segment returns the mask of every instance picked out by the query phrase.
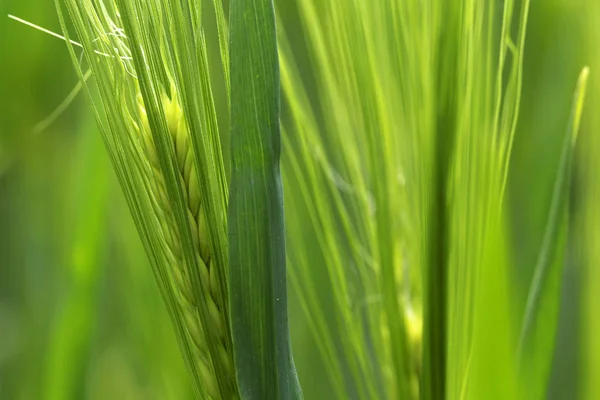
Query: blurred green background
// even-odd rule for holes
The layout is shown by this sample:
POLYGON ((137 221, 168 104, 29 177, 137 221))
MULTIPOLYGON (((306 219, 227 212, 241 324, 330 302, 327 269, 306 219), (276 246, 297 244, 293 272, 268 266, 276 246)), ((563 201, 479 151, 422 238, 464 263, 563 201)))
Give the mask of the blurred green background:
MULTIPOLYGON (((84 97, 78 97, 48 129, 34 134, 34 127, 49 115, 65 98, 77 82, 64 42, 7 19, 11 13, 54 31, 61 31, 52 0, 0 0, 0 399, 181 399, 192 398, 171 327, 121 192, 111 168, 98 131, 84 97)), ((521 116, 512 159, 509 199, 516 252, 514 263, 524 283, 528 281, 540 242, 547 204, 543 204, 551 188, 577 75, 585 64, 591 66, 591 79, 578 153, 575 184, 572 191, 570 251, 566 261, 558 342, 548 397, 554 399, 592 398, 594 382, 587 378, 600 371, 589 337, 600 330, 592 306, 600 291, 600 285, 581 249, 585 222, 586 196, 592 149, 600 158, 598 104, 600 91, 600 6, 597 0, 532 0, 528 31, 521 116)), ((293 293, 291 293, 291 324, 296 362, 306 399, 326 399, 330 393, 321 362, 293 293)), ((277 9, 292 22, 294 9, 281 0, 277 9)), ((294 26, 291 22, 286 32, 294 37, 294 26)))

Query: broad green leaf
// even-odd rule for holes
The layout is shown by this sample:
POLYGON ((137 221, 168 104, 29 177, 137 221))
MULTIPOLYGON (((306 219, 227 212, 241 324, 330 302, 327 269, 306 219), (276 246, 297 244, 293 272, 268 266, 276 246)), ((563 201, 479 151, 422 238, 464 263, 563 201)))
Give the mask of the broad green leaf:
POLYGON ((560 301, 562 272, 565 261, 565 250, 568 225, 568 209, 572 171, 572 160, 582 113, 589 69, 585 67, 579 77, 573 101, 569 123, 563 141, 558 169, 557 169, 542 242, 529 289, 518 342, 519 371, 522 381, 521 389, 527 399, 539 399, 544 398, 554 351, 554 346, 559 317, 558 313, 560 301))
POLYGON ((286 260, 283 202, 280 171, 280 128, 279 123, 280 105, 279 70, 274 11, 272 0, 233 0, 230 5, 231 141, 232 166, 228 216, 229 232, 229 289, 234 353, 240 393, 244 400, 279 399, 302 399, 291 351, 287 309, 286 260))

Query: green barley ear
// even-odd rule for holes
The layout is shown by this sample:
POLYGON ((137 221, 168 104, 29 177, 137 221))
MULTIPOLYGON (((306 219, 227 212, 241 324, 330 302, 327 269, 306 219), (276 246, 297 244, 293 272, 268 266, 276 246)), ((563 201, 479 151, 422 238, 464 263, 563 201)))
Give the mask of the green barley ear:
POLYGON ((212 357, 207 343, 208 337, 204 333, 201 321, 198 317, 198 301, 194 294, 192 278, 184 260, 173 211, 167 195, 165 179, 162 173, 150 129, 145 109, 138 96, 141 126, 136 129, 143 144, 148 163, 146 173, 154 198, 152 202, 155 213, 161 221, 169 264, 168 273, 177 304, 184 316, 184 326, 191 344, 197 367, 208 395, 213 398, 220 398, 218 382, 212 370, 215 363, 215 370, 223 371, 225 377, 229 377, 228 388, 231 392, 235 391, 235 384, 232 353, 227 331, 228 322, 225 313, 225 296, 218 283, 217 264, 209 246, 206 228, 206 214, 201 202, 201 192, 189 136, 190 134, 174 87, 171 87, 171 99, 163 91, 161 98, 169 133, 174 146, 179 176, 184 195, 190 231, 193 241, 202 292, 209 295, 204 297, 209 313, 208 324, 216 333, 217 358, 212 357))
MULTIPOLYGON (((66 27, 65 10, 85 51, 82 61, 71 44, 69 49, 78 74, 83 77, 83 68, 92 70, 92 80, 83 86, 91 102, 113 165, 153 268, 159 287, 172 318, 197 398, 228 399, 239 398, 230 327, 227 276, 228 245, 227 238, 227 186, 214 101, 211 75, 208 68, 200 6, 196 1, 122 0, 55 0, 65 37, 71 34, 66 27)), ((225 29, 220 29, 221 40, 226 40, 225 29)))
MULTIPOLYGON (((294 245, 312 252, 292 252, 292 277, 328 372, 334 394, 339 398, 418 398, 426 399, 536 398, 538 388, 544 387, 551 355, 551 332, 556 326, 555 314, 544 315, 555 306, 556 284, 539 282, 550 294, 542 299, 538 290, 532 291, 528 316, 516 315, 506 207, 503 202, 520 107, 526 32, 530 0, 493 2, 456 0, 350 1, 292 0, 298 8, 310 65, 295 59, 297 38, 289 44, 283 29, 279 32, 282 51, 282 79, 286 109, 283 143, 288 155, 284 168, 293 210, 289 217, 294 245), (521 357, 536 363, 526 391, 521 390, 516 364, 521 357), (423 328, 420 340, 405 308, 415 300, 422 303, 423 328), (517 355, 519 329, 524 341, 543 345, 527 354, 517 355), (415 353, 421 353, 421 363, 411 362, 415 353), (318 309, 324 303, 332 305, 327 311, 318 309), (420 382, 412 383, 417 369, 420 382)), ((561 231, 550 218, 548 248, 541 252, 540 277, 548 263, 562 261, 550 254, 561 231)), ((572 145, 565 141, 565 158, 569 157, 572 145)), ((557 189, 557 197, 565 196, 564 185, 557 189)), ((558 175, 565 183, 565 168, 558 175)), ((548 268, 554 277, 559 268, 548 268)))

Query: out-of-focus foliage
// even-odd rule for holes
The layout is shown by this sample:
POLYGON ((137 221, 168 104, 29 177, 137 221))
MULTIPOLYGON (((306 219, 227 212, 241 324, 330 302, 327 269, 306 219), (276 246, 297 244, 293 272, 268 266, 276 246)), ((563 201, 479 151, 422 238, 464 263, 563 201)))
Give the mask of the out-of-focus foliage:
MULTIPOLYGON (((82 96, 75 101, 46 131, 34 136, 32 129, 58 106, 77 82, 65 43, 4 18, 8 12, 55 31, 61 31, 52 2, 39 0, 3 0, 0 4, 0 399, 191 399, 191 391, 171 326, 139 240, 96 127, 82 96)), ((590 66, 590 80, 575 162, 577 172, 571 192, 570 226, 562 280, 561 314, 548 399, 597 399, 600 395, 600 350, 597 339, 600 335, 600 253, 600 110, 600 4, 595 0, 541 0, 531 2, 525 52, 522 99, 507 188, 509 217, 504 228, 510 232, 513 259, 501 261, 512 264, 516 273, 515 300, 523 305, 546 224, 547 211, 578 73, 585 64, 590 66)), ((290 301, 291 334, 299 377, 307 399, 332 398, 336 389, 328 375, 296 293, 292 289, 290 301)), ((292 47, 300 76, 310 83, 311 52, 304 47, 296 2, 277 0, 277 10, 292 47)), ((291 252, 302 251, 318 276, 325 277, 315 238, 314 248, 293 249, 293 238, 287 238, 291 252)), ((284 182, 287 198, 301 196, 300 189, 284 182)), ((316 101, 316 87, 306 86, 309 101, 316 101)), ((299 209, 296 224, 307 220, 306 210, 299 209)), ((330 315, 329 302, 322 301, 324 315, 330 315)), ((209 41, 209 50, 218 55, 218 45, 209 41)))

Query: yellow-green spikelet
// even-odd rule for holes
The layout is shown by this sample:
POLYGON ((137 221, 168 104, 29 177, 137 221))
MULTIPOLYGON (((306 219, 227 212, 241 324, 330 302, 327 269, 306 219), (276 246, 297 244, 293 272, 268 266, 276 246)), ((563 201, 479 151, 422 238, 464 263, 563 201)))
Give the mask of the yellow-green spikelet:
POLYGON ((164 236, 165 252, 171 266, 169 273, 173 285, 172 289, 183 317, 183 321, 195 355, 197 369, 202 379, 205 391, 213 399, 234 399, 238 397, 233 362, 232 350, 229 345, 227 317, 224 312, 225 294, 220 292, 207 237, 206 216, 202 206, 200 187, 197 179, 196 166, 187 126, 175 91, 172 87, 172 99, 163 93, 162 102, 169 133, 174 145, 177 160, 178 170, 185 193, 189 224, 197 252, 197 263, 200 267, 201 289, 210 295, 205 296, 210 317, 209 326, 203 326, 197 308, 197 303, 189 274, 185 264, 171 206, 166 194, 166 184, 162 173, 142 99, 138 98, 139 113, 142 127, 135 127, 143 144, 145 154, 149 162, 148 178, 153 186, 151 200, 164 236), (219 341, 216 345, 218 356, 212 357, 208 349, 204 328, 217 333, 219 341), (226 371, 228 376, 219 378, 225 380, 228 393, 221 393, 214 370, 226 371))
MULTIPOLYGON (((404 321, 404 328, 408 354, 408 376, 407 376, 410 392, 410 399, 419 399, 420 395, 422 344, 423 325, 421 311, 414 309, 408 302, 403 302, 402 312, 404 321)), ((391 365, 391 352, 388 348, 384 355, 389 358, 383 364, 383 370, 384 378, 388 380, 390 392, 387 394, 392 397, 397 397, 396 388, 393 383, 394 375, 391 365)), ((381 319, 381 339, 386 346, 389 346, 390 340, 390 332, 385 318, 382 314, 381 319)))
POLYGON ((408 347, 411 361, 410 364, 411 372, 410 381, 410 385, 413 398, 417 399, 420 395, 421 366, 422 348, 422 339, 423 325, 421 312, 415 310, 408 306, 405 306, 404 315, 405 320, 404 322, 406 330, 408 342, 408 347))

